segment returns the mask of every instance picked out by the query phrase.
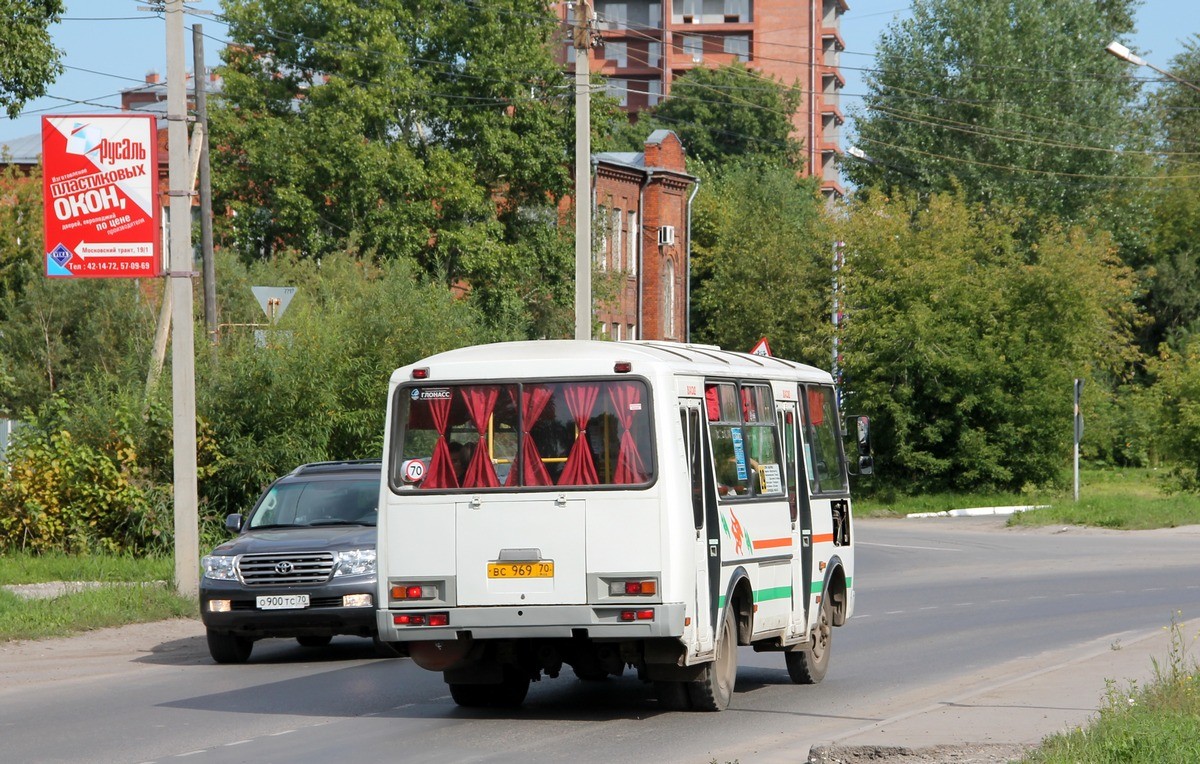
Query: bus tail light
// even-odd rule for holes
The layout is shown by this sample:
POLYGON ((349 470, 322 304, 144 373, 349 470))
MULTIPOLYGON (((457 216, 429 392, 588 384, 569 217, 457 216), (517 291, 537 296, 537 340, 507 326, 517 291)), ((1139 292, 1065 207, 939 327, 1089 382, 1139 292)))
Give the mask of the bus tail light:
POLYGON ((397 626, 420 626, 443 627, 449 625, 449 620, 448 613, 442 612, 437 613, 427 613, 411 614, 405 613, 393 615, 393 623, 397 626))
POLYGON ((609 592, 610 596, 653 596, 657 594, 657 579, 632 579, 630 580, 623 580, 611 581, 609 585, 609 592))
POLYGON ((623 622, 631 622, 641 620, 654 620, 655 614, 654 609, 641 609, 637 610, 622 610, 619 614, 619 620, 623 622))
POLYGON ((431 600, 437 597, 437 587, 428 583, 416 584, 395 583, 390 586, 390 595, 392 600, 406 601, 404 600, 431 600))

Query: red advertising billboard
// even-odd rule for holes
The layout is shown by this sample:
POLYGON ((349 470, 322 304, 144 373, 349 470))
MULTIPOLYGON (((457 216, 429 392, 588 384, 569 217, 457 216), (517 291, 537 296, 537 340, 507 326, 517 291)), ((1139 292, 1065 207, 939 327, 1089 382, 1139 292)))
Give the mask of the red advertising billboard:
POLYGON ((49 277, 74 278, 131 278, 159 276, 161 261, 160 205, 158 199, 156 123, 154 115, 113 114, 109 115, 47 116, 42 119, 42 139, 44 174, 45 275, 49 277))

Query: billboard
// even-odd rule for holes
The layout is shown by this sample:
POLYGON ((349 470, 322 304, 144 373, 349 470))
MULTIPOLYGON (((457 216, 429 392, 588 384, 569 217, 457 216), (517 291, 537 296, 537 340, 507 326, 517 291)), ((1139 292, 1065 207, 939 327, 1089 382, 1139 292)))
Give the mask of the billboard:
POLYGON ((161 268, 161 243, 156 122, 153 115, 114 114, 108 115, 59 115, 42 117, 42 139, 44 174, 44 224, 45 276, 65 278, 131 278, 159 276, 161 268))

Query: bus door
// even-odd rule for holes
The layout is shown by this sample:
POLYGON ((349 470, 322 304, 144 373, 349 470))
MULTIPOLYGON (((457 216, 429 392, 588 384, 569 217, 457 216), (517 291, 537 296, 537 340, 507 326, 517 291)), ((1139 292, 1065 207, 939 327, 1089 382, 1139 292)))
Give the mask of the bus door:
POLYGON ((805 385, 804 390, 804 410, 803 451, 813 527, 813 542, 816 558, 822 562, 830 559, 835 553, 846 559, 848 550, 838 548, 851 546, 848 481, 842 449, 840 424, 834 388, 824 385, 805 385))
POLYGON ((697 401, 681 407, 680 414, 688 467, 693 523, 695 529, 694 544, 696 613, 695 617, 696 651, 705 652, 715 649, 713 625, 716 621, 721 567, 719 522, 716 516, 716 498, 706 434, 707 430, 697 401))
POLYGON ((800 477, 804 462, 800 423, 801 419, 795 402, 780 403, 777 412, 780 433, 782 437, 794 555, 792 563, 792 616, 789 628, 789 636, 797 636, 806 633, 811 592, 813 559, 812 536, 812 512, 805 480, 800 477))

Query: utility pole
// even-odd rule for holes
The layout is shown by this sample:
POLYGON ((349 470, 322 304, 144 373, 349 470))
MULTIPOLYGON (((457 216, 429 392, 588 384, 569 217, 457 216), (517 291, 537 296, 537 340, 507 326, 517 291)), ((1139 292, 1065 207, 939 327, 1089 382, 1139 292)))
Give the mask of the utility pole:
POLYGON ((575 0, 574 46, 575 50, 575 124, 576 130, 575 159, 575 213, 576 217, 575 268, 576 283, 575 298, 575 339, 591 340, 592 318, 591 293, 591 215, 590 82, 590 52, 592 45, 592 17, 591 0, 575 0))
POLYGON ((195 416, 195 374, 192 278, 195 274, 190 236, 191 188, 188 166, 187 112, 184 58, 184 0, 165 0, 167 76, 167 117, 168 122, 170 243, 169 287, 172 294, 172 359, 175 582, 178 593, 186 597, 198 597, 199 574, 197 462, 195 416))
POLYGON ((194 85, 197 124, 201 131, 201 142, 199 154, 200 225, 203 273, 205 326, 209 342, 214 346, 218 343, 214 256, 212 235, 211 188, 209 156, 209 131, 206 94, 207 84, 207 68, 205 63, 202 26, 196 23, 192 28, 193 35, 194 85))

